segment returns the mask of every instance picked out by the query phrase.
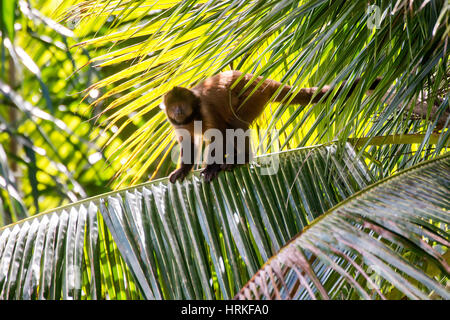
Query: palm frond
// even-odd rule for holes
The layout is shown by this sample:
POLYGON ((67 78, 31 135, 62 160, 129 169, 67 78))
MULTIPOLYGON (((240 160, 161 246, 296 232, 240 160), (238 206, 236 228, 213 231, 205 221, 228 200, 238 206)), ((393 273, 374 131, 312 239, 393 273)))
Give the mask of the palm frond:
MULTIPOLYGON (((420 3, 416 1, 375 1, 381 13, 374 29, 369 27, 373 17, 368 10, 368 2, 306 0, 272 0, 204 2, 191 0, 172 2, 147 0, 137 1, 122 1, 93 0, 82 2, 70 15, 88 20, 113 18, 114 22, 106 35, 86 38, 79 46, 98 47, 112 43, 109 53, 92 58, 91 63, 101 66, 121 65, 120 71, 90 87, 96 90, 114 84, 104 97, 118 97, 104 110, 111 115, 108 121, 109 127, 131 114, 130 120, 118 126, 119 133, 133 122, 141 122, 145 113, 150 115, 141 131, 129 139, 116 151, 119 158, 122 150, 138 139, 144 142, 134 144, 132 155, 126 158, 127 165, 121 171, 123 181, 133 178, 134 182, 145 175, 149 163, 160 161, 160 155, 171 148, 169 127, 162 129, 164 120, 157 111, 160 96, 175 85, 188 86, 229 67, 271 78, 293 86, 293 92, 303 87, 334 85, 360 77, 364 79, 347 102, 343 93, 336 101, 327 100, 320 104, 303 108, 274 104, 270 104, 256 125, 263 140, 268 139, 268 133, 275 128, 280 131, 279 140, 283 150, 338 140, 389 135, 426 133, 423 140, 414 150, 413 164, 444 152, 448 134, 449 113, 448 108, 449 77, 448 50, 448 19, 450 11, 445 0, 420 3), (382 76, 383 80, 372 96, 366 98, 364 94, 376 76, 382 76), (431 133, 439 129, 442 143, 432 146, 429 140, 431 133), (411 120, 411 113, 420 112, 419 119, 411 120)), ((363 149, 379 162, 386 163, 383 153, 371 152, 369 142, 363 149)), ((271 152, 274 141, 270 140, 259 153, 271 152)), ((401 155, 388 161, 401 162, 401 155)))
POLYGON ((97 209, 94 204, 90 204, 61 210, 27 219, 11 227, 2 230, 0 236, 0 299, 126 299, 139 299, 140 295, 130 279, 130 275, 116 248, 112 239, 100 217, 97 216, 97 209))
POLYGON ((356 159, 354 151, 349 145, 341 150, 335 144, 284 152, 258 158, 257 162, 220 175, 211 185, 201 182, 197 172, 185 182, 173 185, 164 179, 89 199, 40 215, 0 230, 0 297, 4 299, 43 298, 104 299, 134 298, 159 299, 179 299, 183 298, 212 299, 232 298, 266 260, 276 252, 295 235, 331 207, 373 182, 364 164, 356 159), (264 175, 264 169, 279 164, 278 170, 270 175, 264 175))
POLYGON ((275 255, 262 267, 242 289, 236 297, 240 299, 326 299, 330 298, 359 299, 401 298, 406 297, 410 299, 450 298, 447 284, 450 274, 449 260, 445 255, 450 245, 449 237, 450 209, 450 154, 422 164, 379 182, 359 192, 330 210, 315 221, 275 255), (334 280, 337 276, 340 280, 337 284, 334 280))

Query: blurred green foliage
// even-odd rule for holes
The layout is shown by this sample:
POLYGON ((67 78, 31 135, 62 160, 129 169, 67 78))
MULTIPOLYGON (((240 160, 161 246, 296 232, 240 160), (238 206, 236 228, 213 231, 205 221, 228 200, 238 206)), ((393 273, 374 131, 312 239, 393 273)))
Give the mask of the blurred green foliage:
MULTIPOLYGON (((16 221, 27 216, 59 206, 66 203, 109 191, 113 188, 111 180, 116 170, 107 160, 108 150, 115 147, 114 143, 105 148, 104 144, 110 135, 94 117, 101 110, 102 104, 92 108, 89 104, 96 98, 95 92, 85 97, 84 90, 113 70, 102 70, 86 65, 90 58, 88 49, 68 50, 78 40, 72 29, 76 26, 72 22, 60 23, 48 17, 57 9, 62 10, 74 3, 65 0, 63 8, 57 0, 37 1, 20 0, 12 7, 13 1, 1 0, 1 63, 0 86, 0 226, 16 221)), ((95 32, 102 34, 103 28, 95 32)))

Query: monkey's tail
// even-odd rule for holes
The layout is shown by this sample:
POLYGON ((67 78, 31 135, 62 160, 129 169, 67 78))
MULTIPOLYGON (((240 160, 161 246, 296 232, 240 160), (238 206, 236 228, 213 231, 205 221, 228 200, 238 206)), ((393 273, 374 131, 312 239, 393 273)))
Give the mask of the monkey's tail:
MULTIPOLYGON (((289 86, 284 86, 280 93, 277 96, 274 101, 292 104, 297 104, 305 106, 311 103, 316 103, 320 101, 323 97, 331 92, 333 88, 327 85, 318 90, 318 87, 303 88, 291 99, 292 94, 290 93, 291 87, 289 86)), ((353 83, 346 97, 346 100, 350 96, 355 89, 358 84, 361 80, 361 78, 357 78, 353 83)), ((383 78, 377 77, 372 83, 369 88, 369 91, 374 90, 383 78)), ((346 83, 346 80, 340 87, 337 91, 333 99, 337 97, 343 89, 346 83)), ((277 82, 273 82, 274 94, 280 85, 281 87, 281 83, 277 82)))

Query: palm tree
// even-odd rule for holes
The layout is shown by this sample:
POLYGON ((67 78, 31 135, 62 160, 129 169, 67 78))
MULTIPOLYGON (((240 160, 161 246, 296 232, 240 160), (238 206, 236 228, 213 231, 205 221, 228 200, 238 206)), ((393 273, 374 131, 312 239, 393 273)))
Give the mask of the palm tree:
POLYGON ((168 184, 165 178, 89 199, 45 213, 2 229, 0 235, 0 298, 203 298, 212 299, 233 298, 374 298, 450 298, 445 284, 448 279, 449 155, 442 156, 448 145, 449 100, 448 27, 449 8, 446 2, 380 1, 370 8, 364 2, 334 1, 227 1, 215 2, 181 1, 175 4, 158 1, 84 1, 66 14, 67 19, 81 18, 81 25, 100 25, 109 21, 108 34, 90 38, 78 44, 86 48, 114 44, 107 53, 93 57, 90 62, 98 67, 122 64, 123 69, 91 86, 89 90, 107 90, 97 101, 114 100, 104 109, 106 128, 118 127, 111 141, 132 124, 139 126, 115 153, 124 165, 119 173, 118 184, 131 180, 135 183, 148 176, 165 175, 173 166, 168 156, 173 146, 172 131, 158 107, 161 95, 175 85, 188 86, 207 76, 231 68, 278 80, 292 86, 293 93, 305 86, 339 85, 344 79, 363 78, 348 100, 343 99, 348 86, 337 100, 325 99, 318 104, 300 108, 272 103, 254 126, 259 134, 259 154, 282 150, 262 157, 260 161, 220 175, 212 184, 203 184, 196 174, 182 184, 168 184), (258 169, 275 156, 280 165, 277 174, 265 176, 258 169), (373 79, 380 76, 383 80, 370 97, 364 95, 373 79), (278 129, 278 139, 270 135, 272 129, 278 129))

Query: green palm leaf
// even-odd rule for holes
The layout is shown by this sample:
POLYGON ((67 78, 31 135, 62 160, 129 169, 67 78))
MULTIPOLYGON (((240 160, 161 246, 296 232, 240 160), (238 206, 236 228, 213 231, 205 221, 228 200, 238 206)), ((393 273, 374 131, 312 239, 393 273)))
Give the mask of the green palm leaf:
POLYGON ((145 186, 140 190, 108 198, 107 204, 100 206, 103 216, 117 243, 127 262, 136 275, 148 298, 153 298, 156 294, 165 298, 230 298, 271 254, 328 208, 371 182, 361 163, 354 164, 352 149, 347 149, 344 158, 339 160, 334 146, 288 152, 280 155, 280 171, 273 175, 262 175, 258 167, 242 167, 232 173, 223 174, 213 184, 202 184, 196 175, 184 183, 174 185, 160 182, 145 186), (167 279, 160 279, 157 275, 163 264, 165 270, 175 269, 168 274, 167 279), (196 279, 204 285, 196 287, 196 279))
POLYGON ((353 149, 349 145, 340 150, 334 145, 295 150, 259 158, 257 162, 220 175, 212 184, 201 183, 197 172, 182 184, 171 184, 165 179, 103 195, 36 216, 2 229, 0 235, 0 297, 4 299, 53 298, 74 299, 113 298, 180 299, 184 298, 213 299, 232 298, 266 260, 276 252, 296 234, 330 208, 372 182, 370 175, 362 162, 356 161, 353 149), (269 161, 279 161, 279 169, 274 175, 263 175, 263 170, 269 165, 269 161))
POLYGON ((449 274, 449 267, 443 256, 448 247, 449 199, 449 154, 364 189, 373 181, 364 164, 356 160, 354 151, 348 146, 342 149, 329 145, 291 151, 258 158, 257 162, 223 174, 211 184, 203 184, 198 177, 198 172, 182 184, 171 184, 164 179, 99 196, 30 218, 2 229, 0 233, 0 298, 5 299, 126 299, 182 299, 186 298, 213 299, 231 298, 243 287, 237 297, 326 298, 392 298, 405 296, 409 298, 448 297, 444 284, 449 274), (277 156, 280 165, 277 174, 262 175, 262 169, 277 156), (265 261, 264 267, 244 286, 265 261), (281 248, 280 253, 269 260, 281 248))
POLYGON ((92 202, 85 205, 81 204, 75 207, 59 210, 28 219, 13 226, 3 229, 0 235, 0 299, 106 299, 126 299, 139 298, 140 294, 133 285, 133 281, 100 217, 97 216, 97 208, 92 202))
POLYGON ((109 34, 88 38, 80 46, 101 47, 113 42, 110 52, 92 58, 91 63, 100 67, 113 65, 120 66, 120 71, 96 83, 90 89, 106 88, 107 92, 98 102, 111 97, 116 97, 105 110, 109 115, 108 126, 113 126, 131 114, 129 121, 119 123, 117 134, 133 122, 139 123, 148 114, 147 122, 116 150, 119 159, 124 151, 131 150, 131 155, 125 156, 121 182, 131 179, 134 183, 148 174, 147 169, 153 162, 158 163, 172 145, 171 132, 158 108, 161 95, 176 85, 188 86, 229 67, 291 84, 294 92, 303 87, 335 85, 361 76, 363 80, 349 100, 345 101, 343 93, 334 103, 329 99, 320 104, 298 108, 294 106, 270 104, 255 125, 265 142, 259 153, 273 152, 273 140, 267 136, 275 128, 280 131, 279 140, 283 150, 338 140, 346 141, 350 138, 368 138, 363 148, 372 158, 389 167, 393 164, 403 167, 402 158, 404 153, 415 152, 409 165, 442 153, 448 140, 448 131, 441 130, 438 144, 431 143, 430 138, 433 132, 449 126, 449 66, 448 61, 449 7, 445 0, 431 2, 407 1, 375 1, 381 13, 374 29, 370 26, 374 16, 368 11, 369 2, 306 0, 208 1, 210 2, 186 0, 174 2, 147 0, 138 1, 122 0, 114 2, 106 0, 91 0, 82 3, 68 15, 85 19, 87 24, 96 19, 100 22, 111 16, 116 22, 109 26, 109 34), (417 148, 392 153, 387 159, 384 148, 367 147, 374 136, 426 133, 417 148), (382 75, 383 80, 370 98, 363 96, 373 79, 382 75), (419 115, 419 119, 410 120, 413 113, 419 115))
POLYGON ((450 298, 447 284, 450 273, 448 250, 450 243, 448 229, 450 221, 450 154, 446 156, 427 162, 370 186, 354 195, 327 212, 285 246, 262 267, 243 288, 236 297, 243 299, 274 299, 360 298, 365 299, 392 298, 405 296, 411 299, 450 298), (324 268, 329 271, 326 278, 321 278, 324 268), (337 285, 335 281, 330 282, 335 276, 341 279, 337 285), (447 259, 443 256, 447 251, 447 259), (431 272, 424 275, 423 271, 431 272))

